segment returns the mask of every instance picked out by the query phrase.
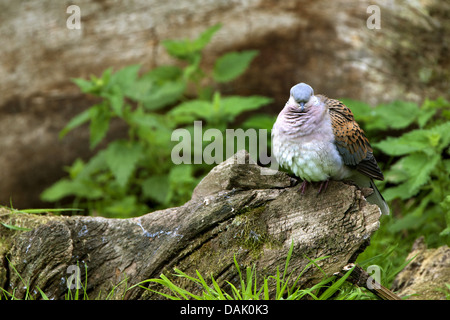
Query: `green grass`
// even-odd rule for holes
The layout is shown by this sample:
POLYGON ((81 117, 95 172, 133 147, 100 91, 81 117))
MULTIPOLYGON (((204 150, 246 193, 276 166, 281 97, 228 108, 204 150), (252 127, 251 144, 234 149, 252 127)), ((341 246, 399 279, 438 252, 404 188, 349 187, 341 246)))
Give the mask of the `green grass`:
MULTIPOLYGON (((71 208, 63 208, 41 209, 21 209, 21 210, 13 208, 12 204, 11 202, 10 207, 2 206, 0 206, 0 208, 5 208, 10 212, 7 214, 36 214, 55 213, 79 211, 84 211, 83 209, 71 208)), ((0 226, 1 225, 11 230, 18 231, 31 231, 32 229, 15 225, 9 224, 2 222, 0 222, 0 226)))
POLYGON ((288 266, 292 255, 293 247, 292 243, 287 256, 283 272, 277 268, 276 275, 265 277, 258 283, 257 271, 255 266, 246 268, 245 272, 240 268, 236 259, 234 257, 234 264, 239 276, 239 283, 237 287, 233 283, 226 281, 228 291, 220 287, 212 275, 210 285, 197 270, 195 277, 187 274, 178 269, 174 269, 175 273, 174 276, 183 278, 200 286, 202 289, 200 294, 190 292, 171 281, 166 275, 162 274, 159 279, 151 279, 143 281, 130 288, 139 287, 172 300, 267 300, 271 299, 278 300, 298 300, 306 298, 316 300, 326 300, 330 299, 343 300, 351 300, 365 298, 376 298, 372 294, 345 282, 347 278, 353 270, 353 268, 340 278, 333 276, 329 277, 325 273, 316 263, 328 257, 323 257, 310 261, 296 277, 296 269, 288 273, 288 266), (323 274, 323 279, 318 283, 310 288, 299 288, 298 282, 306 270, 312 266, 317 267, 323 274), (170 294, 151 289, 145 286, 151 283, 156 283, 170 290, 170 294), (270 290, 273 286, 275 289, 275 296, 270 296, 270 290), (291 281, 295 276, 295 281, 291 281))
POLYGON ((1 287, 0 288, 0 300, 34 300, 41 298, 43 300, 49 300, 48 296, 47 296, 37 285, 35 289, 30 287, 29 282, 24 280, 14 266, 6 256, 8 263, 12 270, 17 276, 20 280, 23 288, 25 288, 25 294, 23 298, 24 299, 20 299, 16 297, 16 287, 10 292, 1 287), (39 295, 36 294, 39 293, 39 295))
POLYGON ((381 275, 380 279, 383 286, 390 288, 395 277, 412 260, 406 260, 407 257, 411 249, 412 244, 415 238, 410 236, 410 239, 405 240, 405 235, 399 232, 397 233, 393 233, 389 231, 389 227, 395 218, 392 216, 382 216, 380 222, 380 227, 374 234, 371 239, 371 242, 364 252, 358 256, 357 262, 361 267, 366 268, 371 265, 377 265, 381 270, 381 275))

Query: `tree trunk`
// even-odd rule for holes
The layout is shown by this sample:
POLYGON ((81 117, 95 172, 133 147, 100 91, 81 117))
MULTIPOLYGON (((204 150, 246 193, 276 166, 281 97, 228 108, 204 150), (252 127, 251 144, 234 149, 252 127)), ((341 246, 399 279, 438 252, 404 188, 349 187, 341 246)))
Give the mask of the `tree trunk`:
MULTIPOLYGON (((369 192, 341 182, 330 182, 326 192, 318 193, 318 186, 310 185, 305 194, 301 194, 295 180, 284 173, 275 171, 268 175, 266 170, 253 163, 241 164, 235 162, 242 155, 248 160, 248 153, 240 152, 233 157, 215 167, 195 189, 192 199, 182 206, 153 212, 136 218, 124 219, 110 219, 99 217, 39 215, 25 214, 0 208, 0 260, 0 285, 20 299, 26 296, 26 286, 30 294, 41 297, 37 287, 52 299, 62 299, 68 291, 68 286, 75 285, 75 270, 80 270, 81 281, 90 299, 99 298, 153 299, 160 298, 139 287, 126 291, 130 286, 146 279, 158 278, 162 272, 170 277, 175 267, 193 276, 196 269, 208 280, 212 274, 221 287, 227 290, 226 280, 237 285, 237 274, 233 258, 243 267, 255 265, 260 276, 275 275, 277 266, 283 271, 287 253, 293 241, 294 248, 288 271, 301 272, 312 258, 328 257, 316 263, 328 276, 341 270, 344 265, 354 261, 379 225, 380 209, 366 202, 363 193, 369 192), (32 229, 28 231, 16 230, 17 227, 32 229), (113 289, 125 277, 127 281, 113 289)), ((313 285, 323 278, 322 272, 315 266, 310 266, 297 283, 301 286, 313 285)), ((193 292, 198 292, 198 287, 175 276, 174 282, 193 292)))

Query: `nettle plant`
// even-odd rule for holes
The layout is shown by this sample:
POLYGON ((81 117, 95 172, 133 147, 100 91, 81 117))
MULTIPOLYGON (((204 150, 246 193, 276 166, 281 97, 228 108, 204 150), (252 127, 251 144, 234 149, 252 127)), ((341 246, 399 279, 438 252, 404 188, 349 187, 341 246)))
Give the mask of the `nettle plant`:
POLYGON ((388 158, 384 169, 385 179, 385 187, 382 193, 391 206, 395 220, 389 223, 389 232, 394 233, 401 231, 412 237, 426 235, 427 242, 431 245, 443 244, 450 240, 450 103, 441 97, 435 100, 426 99, 420 108, 416 103, 398 101, 380 105, 375 108, 358 101, 344 100, 354 113, 356 118, 361 121, 372 141, 379 141, 372 144, 376 150, 382 151, 388 158))
MULTIPOLYGON (((216 88, 217 84, 229 82, 243 74, 258 53, 253 50, 226 53, 215 61, 213 70, 208 72, 201 67, 202 51, 221 26, 216 25, 201 33, 197 39, 167 40, 161 43, 171 56, 182 62, 183 67, 172 65, 161 66, 141 75, 139 65, 128 66, 116 72, 109 68, 98 78, 92 75, 90 80, 80 79, 73 80, 84 93, 100 98, 99 102, 74 117, 60 133, 61 137, 83 124, 89 123, 91 149, 95 149, 107 134, 112 120, 119 119, 125 122, 128 128, 127 138, 110 141, 105 148, 98 151, 88 162, 78 158, 67 170, 68 176, 58 181, 42 193, 41 198, 46 201, 57 202, 69 196, 74 197, 75 207, 84 207, 101 215, 113 217, 127 217, 140 215, 156 209, 182 204, 190 198, 193 189, 199 181, 213 166, 208 164, 176 165, 171 161, 171 151, 176 142, 171 140, 171 133, 178 128, 185 128, 192 132, 194 120, 202 120, 205 128, 216 128, 222 131, 233 124, 236 117, 246 111, 257 109, 270 102, 269 98, 258 96, 222 96, 216 88)), ((249 124, 259 124, 260 118, 247 119, 249 124)))

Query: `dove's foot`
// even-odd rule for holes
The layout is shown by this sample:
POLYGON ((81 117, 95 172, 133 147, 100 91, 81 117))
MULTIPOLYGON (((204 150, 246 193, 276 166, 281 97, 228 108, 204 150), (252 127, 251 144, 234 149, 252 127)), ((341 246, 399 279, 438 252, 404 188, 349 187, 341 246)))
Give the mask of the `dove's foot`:
POLYGON ((305 193, 308 183, 306 180, 303 180, 303 181, 299 189, 299 190, 303 196, 304 192, 305 193))
POLYGON ((320 186, 319 187, 318 193, 319 195, 322 191, 325 192, 328 186, 329 180, 329 179, 326 180, 321 182, 320 186))

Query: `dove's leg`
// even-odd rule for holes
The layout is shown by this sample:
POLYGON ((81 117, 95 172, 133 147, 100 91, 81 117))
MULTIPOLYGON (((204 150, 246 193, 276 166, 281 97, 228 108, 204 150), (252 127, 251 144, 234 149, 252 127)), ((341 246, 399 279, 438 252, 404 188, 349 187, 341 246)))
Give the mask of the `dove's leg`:
POLYGON ((299 189, 299 192, 300 190, 302 195, 305 193, 308 182, 305 180, 304 179, 299 189))
POLYGON ((326 180, 321 182, 318 192, 319 195, 323 190, 325 192, 328 186, 329 180, 329 179, 326 180))

